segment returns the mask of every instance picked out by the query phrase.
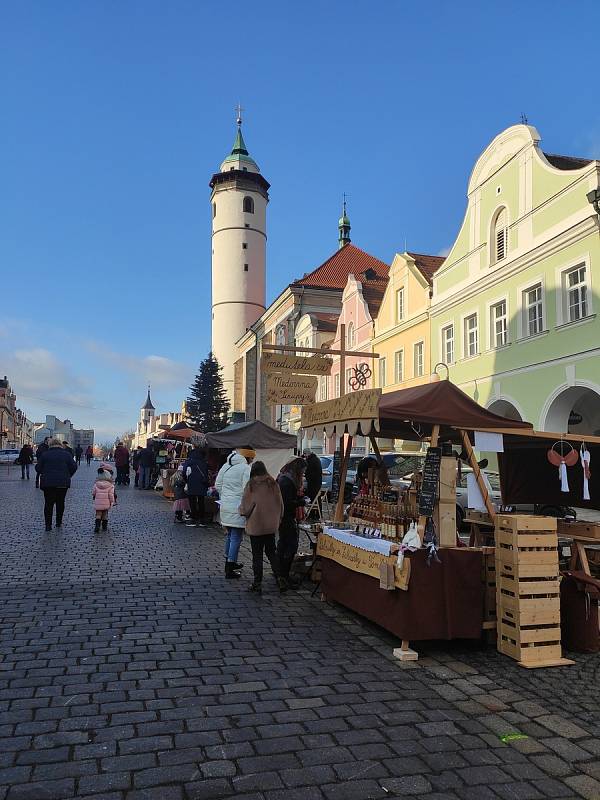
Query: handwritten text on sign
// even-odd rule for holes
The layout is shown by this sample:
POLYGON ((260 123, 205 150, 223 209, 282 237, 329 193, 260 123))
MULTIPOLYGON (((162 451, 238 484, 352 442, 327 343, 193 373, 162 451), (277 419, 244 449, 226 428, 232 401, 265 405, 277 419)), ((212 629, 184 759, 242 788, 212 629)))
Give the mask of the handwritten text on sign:
POLYGON ((378 418, 378 411, 381 389, 371 389, 354 392, 335 399, 303 407, 301 424, 302 428, 311 427, 349 420, 362 420, 378 418))
POLYGON ((319 376, 330 375, 332 366, 332 359, 316 355, 309 357, 282 355, 268 352, 262 353, 261 364, 261 370, 266 374, 284 371, 298 373, 306 373, 319 376))
POLYGON ((318 377, 314 376, 296 375, 289 373, 279 374, 268 374, 266 390, 267 396, 267 402, 274 404, 295 404, 302 405, 306 403, 313 403, 315 398, 318 382, 318 377))
MULTIPOLYGON (((397 559, 395 555, 388 557, 376 552, 368 551, 339 541, 321 532, 318 537, 317 550, 317 555, 330 559, 351 570, 380 579, 380 567, 383 562, 396 563, 397 559)), ((410 559, 405 557, 401 571, 395 566, 395 587, 407 591, 410 577, 410 559)))

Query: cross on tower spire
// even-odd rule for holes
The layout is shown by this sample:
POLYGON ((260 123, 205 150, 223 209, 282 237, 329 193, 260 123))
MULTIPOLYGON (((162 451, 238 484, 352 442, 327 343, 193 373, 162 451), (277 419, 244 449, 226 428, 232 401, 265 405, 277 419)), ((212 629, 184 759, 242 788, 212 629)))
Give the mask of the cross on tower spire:
POLYGON ((235 109, 236 111, 236 121, 238 126, 241 126, 242 122, 242 113, 243 109, 239 101, 235 109))

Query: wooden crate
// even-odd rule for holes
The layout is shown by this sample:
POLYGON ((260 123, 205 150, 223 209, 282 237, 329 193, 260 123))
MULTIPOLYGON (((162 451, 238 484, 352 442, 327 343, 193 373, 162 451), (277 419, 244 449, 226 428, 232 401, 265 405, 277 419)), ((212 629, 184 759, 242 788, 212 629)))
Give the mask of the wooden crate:
POLYGON ((518 515, 496 515, 496 582, 497 644, 499 652, 517 660, 521 665, 530 668, 572 663, 562 657, 560 621, 560 586, 557 527, 555 518, 518 515))
POLYGON ((484 586, 484 610, 483 617, 484 627, 492 629, 495 625, 497 616, 496 611, 496 574, 495 549, 490 547, 482 548, 482 582, 484 586))
POLYGON ((560 536, 571 537, 576 537, 584 539, 597 539, 600 544, 600 524, 591 522, 580 521, 574 522, 569 522, 562 519, 558 521, 558 530, 560 536))

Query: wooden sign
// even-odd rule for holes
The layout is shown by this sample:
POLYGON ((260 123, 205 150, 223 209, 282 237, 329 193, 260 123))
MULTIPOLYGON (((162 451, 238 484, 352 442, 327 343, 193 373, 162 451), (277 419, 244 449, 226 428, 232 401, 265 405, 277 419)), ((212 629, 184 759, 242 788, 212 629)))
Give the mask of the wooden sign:
POLYGON ((322 376, 330 375, 332 366, 332 359, 317 355, 309 357, 290 355, 282 355, 270 352, 263 352, 261 359, 261 369, 266 375, 278 372, 283 372, 306 373, 311 375, 322 376))
POLYGON ((367 419, 378 418, 379 401, 381 394, 381 389, 369 389, 351 393, 335 399, 312 404, 308 406, 302 408, 301 428, 309 428, 349 420, 367 419))
POLYGON ((332 560, 348 569, 380 579, 381 564, 389 565, 394 573, 394 584, 398 589, 408 590, 410 575, 410 558, 405 558, 401 569, 396 568, 397 556, 385 556, 380 553, 370 551, 341 542, 325 533, 321 533, 318 537, 317 544, 317 555, 332 560))
POLYGON ((289 373, 267 375, 266 396, 267 402, 271 404, 301 405, 314 403, 319 378, 315 376, 297 375, 289 373))
POLYGON ((438 497, 441 462, 441 447, 429 447, 427 451, 423 468, 421 489, 419 503, 419 516, 428 517, 433 516, 436 502, 438 497))

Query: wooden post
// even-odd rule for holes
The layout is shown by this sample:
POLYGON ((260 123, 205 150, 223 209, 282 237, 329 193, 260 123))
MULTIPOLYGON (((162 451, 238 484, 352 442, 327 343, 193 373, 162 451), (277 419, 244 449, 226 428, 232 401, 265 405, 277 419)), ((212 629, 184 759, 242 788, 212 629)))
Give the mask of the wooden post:
POLYGON ((488 513, 493 523, 495 521, 496 513, 485 483, 482 476, 481 471, 476 458, 470 441, 467 432, 461 429, 462 442, 468 457, 469 463, 473 470, 474 474, 488 513))
POLYGON ((378 444, 375 437, 373 433, 369 434, 369 439, 378 461, 381 463, 382 459, 378 444))
POLYGON ((340 397, 346 395, 345 376, 345 352, 346 348, 345 333, 346 328, 344 323, 340 323, 340 328, 340 397))
MULTIPOLYGON (((424 533, 426 522, 427 517, 420 515, 418 519, 417 528, 418 533, 422 543, 423 543, 424 533)), ((430 443, 430 447, 437 447, 438 443, 440 425, 433 425, 430 443)))
MULTIPOLYGON (((345 486, 347 471, 352 444, 352 436, 349 435, 346 443, 341 466, 340 475, 340 491, 337 502, 334 520, 336 522, 343 522, 345 486)), ((344 446, 344 438, 342 434, 340 438, 340 451, 344 446)))

